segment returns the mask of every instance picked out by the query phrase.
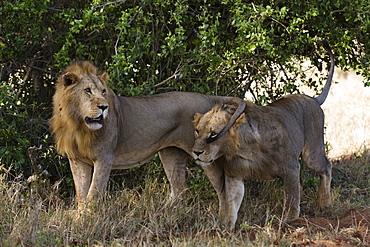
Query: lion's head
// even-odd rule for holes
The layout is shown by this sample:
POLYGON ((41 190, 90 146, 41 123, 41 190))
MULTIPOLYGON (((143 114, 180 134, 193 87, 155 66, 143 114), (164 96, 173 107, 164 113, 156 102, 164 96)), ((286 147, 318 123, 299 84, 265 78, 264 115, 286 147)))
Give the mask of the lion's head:
POLYGON ((56 92, 54 98, 55 103, 59 103, 55 110, 60 111, 60 114, 68 114, 68 118, 81 123, 83 122, 90 130, 98 130, 103 126, 105 117, 107 117, 109 105, 106 97, 107 91, 107 85, 106 83, 109 77, 105 72, 98 71, 90 62, 84 61, 77 61, 68 66, 62 75, 58 79, 56 92), (63 106, 69 108, 63 110, 63 106))
POLYGON ((88 61, 77 61, 70 64, 59 77, 56 84, 56 91, 53 100, 53 116, 50 121, 52 130, 56 138, 57 149, 62 153, 68 153, 68 150, 74 147, 67 148, 67 143, 74 139, 82 139, 75 135, 80 132, 85 132, 86 142, 92 141, 88 137, 94 136, 94 133, 86 134, 87 132, 96 132, 103 127, 108 115, 109 105, 108 100, 108 96, 111 92, 107 85, 107 81, 109 77, 107 73, 100 71, 88 61))
POLYGON ((203 115, 198 113, 195 114, 193 123, 195 128, 195 144, 193 148, 193 157, 199 165, 205 166, 210 164, 225 154, 227 159, 233 156, 239 147, 239 140, 238 127, 240 124, 245 122, 245 114, 236 112, 239 107, 235 104, 226 104, 224 105, 217 105, 208 112, 203 115), (231 127, 224 133, 222 138, 220 137, 220 133, 224 132, 225 127, 230 123, 232 123, 231 127), (235 120, 231 119, 234 117, 235 120))

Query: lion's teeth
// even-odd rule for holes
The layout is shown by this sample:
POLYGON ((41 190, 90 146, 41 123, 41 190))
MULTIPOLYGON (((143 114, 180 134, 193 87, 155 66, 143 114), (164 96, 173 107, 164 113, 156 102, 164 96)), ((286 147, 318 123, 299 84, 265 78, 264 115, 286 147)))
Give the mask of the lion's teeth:
POLYGON ((92 118, 86 117, 85 120, 88 124, 97 123, 103 124, 103 117, 101 114, 101 116, 94 118, 92 118))

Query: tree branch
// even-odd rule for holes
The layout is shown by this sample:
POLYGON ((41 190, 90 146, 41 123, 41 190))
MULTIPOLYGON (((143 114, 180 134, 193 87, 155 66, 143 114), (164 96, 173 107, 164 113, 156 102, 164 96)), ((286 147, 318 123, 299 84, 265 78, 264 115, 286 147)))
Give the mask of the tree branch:
POLYGON ((174 78, 176 79, 176 77, 180 76, 181 72, 182 65, 181 67, 180 64, 179 64, 174 73, 174 74, 169 77, 161 82, 157 84, 156 84, 150 88, 155 88, 160 86, 164 84, 170 80, 174 78))
POLYGON ((102 5, 96 6, 93 8, 94 11, 99 8, 107 6, 118 3, 127 1, 125 0, 118 0, 118 1, 107 3, 102 5))

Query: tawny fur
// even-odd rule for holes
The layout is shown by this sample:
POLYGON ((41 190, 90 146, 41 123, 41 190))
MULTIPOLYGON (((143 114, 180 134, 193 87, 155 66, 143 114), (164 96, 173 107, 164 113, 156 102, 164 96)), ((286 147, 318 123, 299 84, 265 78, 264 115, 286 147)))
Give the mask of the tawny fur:
POLYGON ((312 169, 320 174, 321 184, 318 193, 318 200, 320 208, 327 208, 330 203, 331 164, 326 158, 323 137, 323 113, 319 105, 314 99, 304 95, 289 95, 268 106, 257 106, 248 101, 244 112, 232 126, 227 133, 217 140, 211 143, 207 143, 207 139, 212 133, 221 131, 232 116, 230 112, 230 105, 216 106, 210 111, 204 114, 196 114, 193 121, 197 134, 193 149, 196 162, 203 166, 207 174, 219 195, 221 216, 227 219, 230 229, 233 229, 236 219, 236 214, 240 206, 244 189, 242 187, 241 181, 246 177, 268 180, 282 177, 286 193, 286 218, 299 217, 300 188, 299 177, 299 166, 298 159, 301 153, 303 161, 312 169), (225 157, 222 163, 214 162, 223 157, 225 157))
POLYGON ((327 80, 323 90, 319 96, 315 98, 304 95, 288 95, 267 106, 257 106, 249 102, 238 104, 238 109, 244 109, 244 111, 235 111, 235 100, 225 104, 217 104, 206 114, 194 114, 195 140, 193 151, 193 157, 198 164, 202 165, 207 175, 218 194, 219 202, 219 214, 227 223, 230 230, 234 229, 238 211, 242 201, 244 193, 243 177, 250 177, 269 180, 278 177, 282 179, 285 190, 285 198, 284 203, 285 207, 284 218, 288 219, 298 217, 300 212, 300 165, 298 160, 300 155, 306 165, 320 175, 320 183, 317 195, 317 200, 320 208, 325 210, 330 204, 331 164, 326 157, 324 142, 324 115, 320 106, 325 100, 328 95, 334 72, 335 62, 334 56, 327 41, 321 41, 330 55, 331 65, 327 80))

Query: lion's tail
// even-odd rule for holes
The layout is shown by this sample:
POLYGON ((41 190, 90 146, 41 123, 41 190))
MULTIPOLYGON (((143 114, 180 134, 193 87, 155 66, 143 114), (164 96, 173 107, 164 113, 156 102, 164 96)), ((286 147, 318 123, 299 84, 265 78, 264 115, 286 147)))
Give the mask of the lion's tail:
POLYGON ((321 105, 323 104, 327 97, 330 89, 333 76, 334 73, 335 61, 334 55, 327 41, 326 40, 322 40, 322 43, 324 47, 328 52, 331 60, 331 64, 330 69, 326 83, 323 90, 321 94, 315 98, 314 99, 321 105))

